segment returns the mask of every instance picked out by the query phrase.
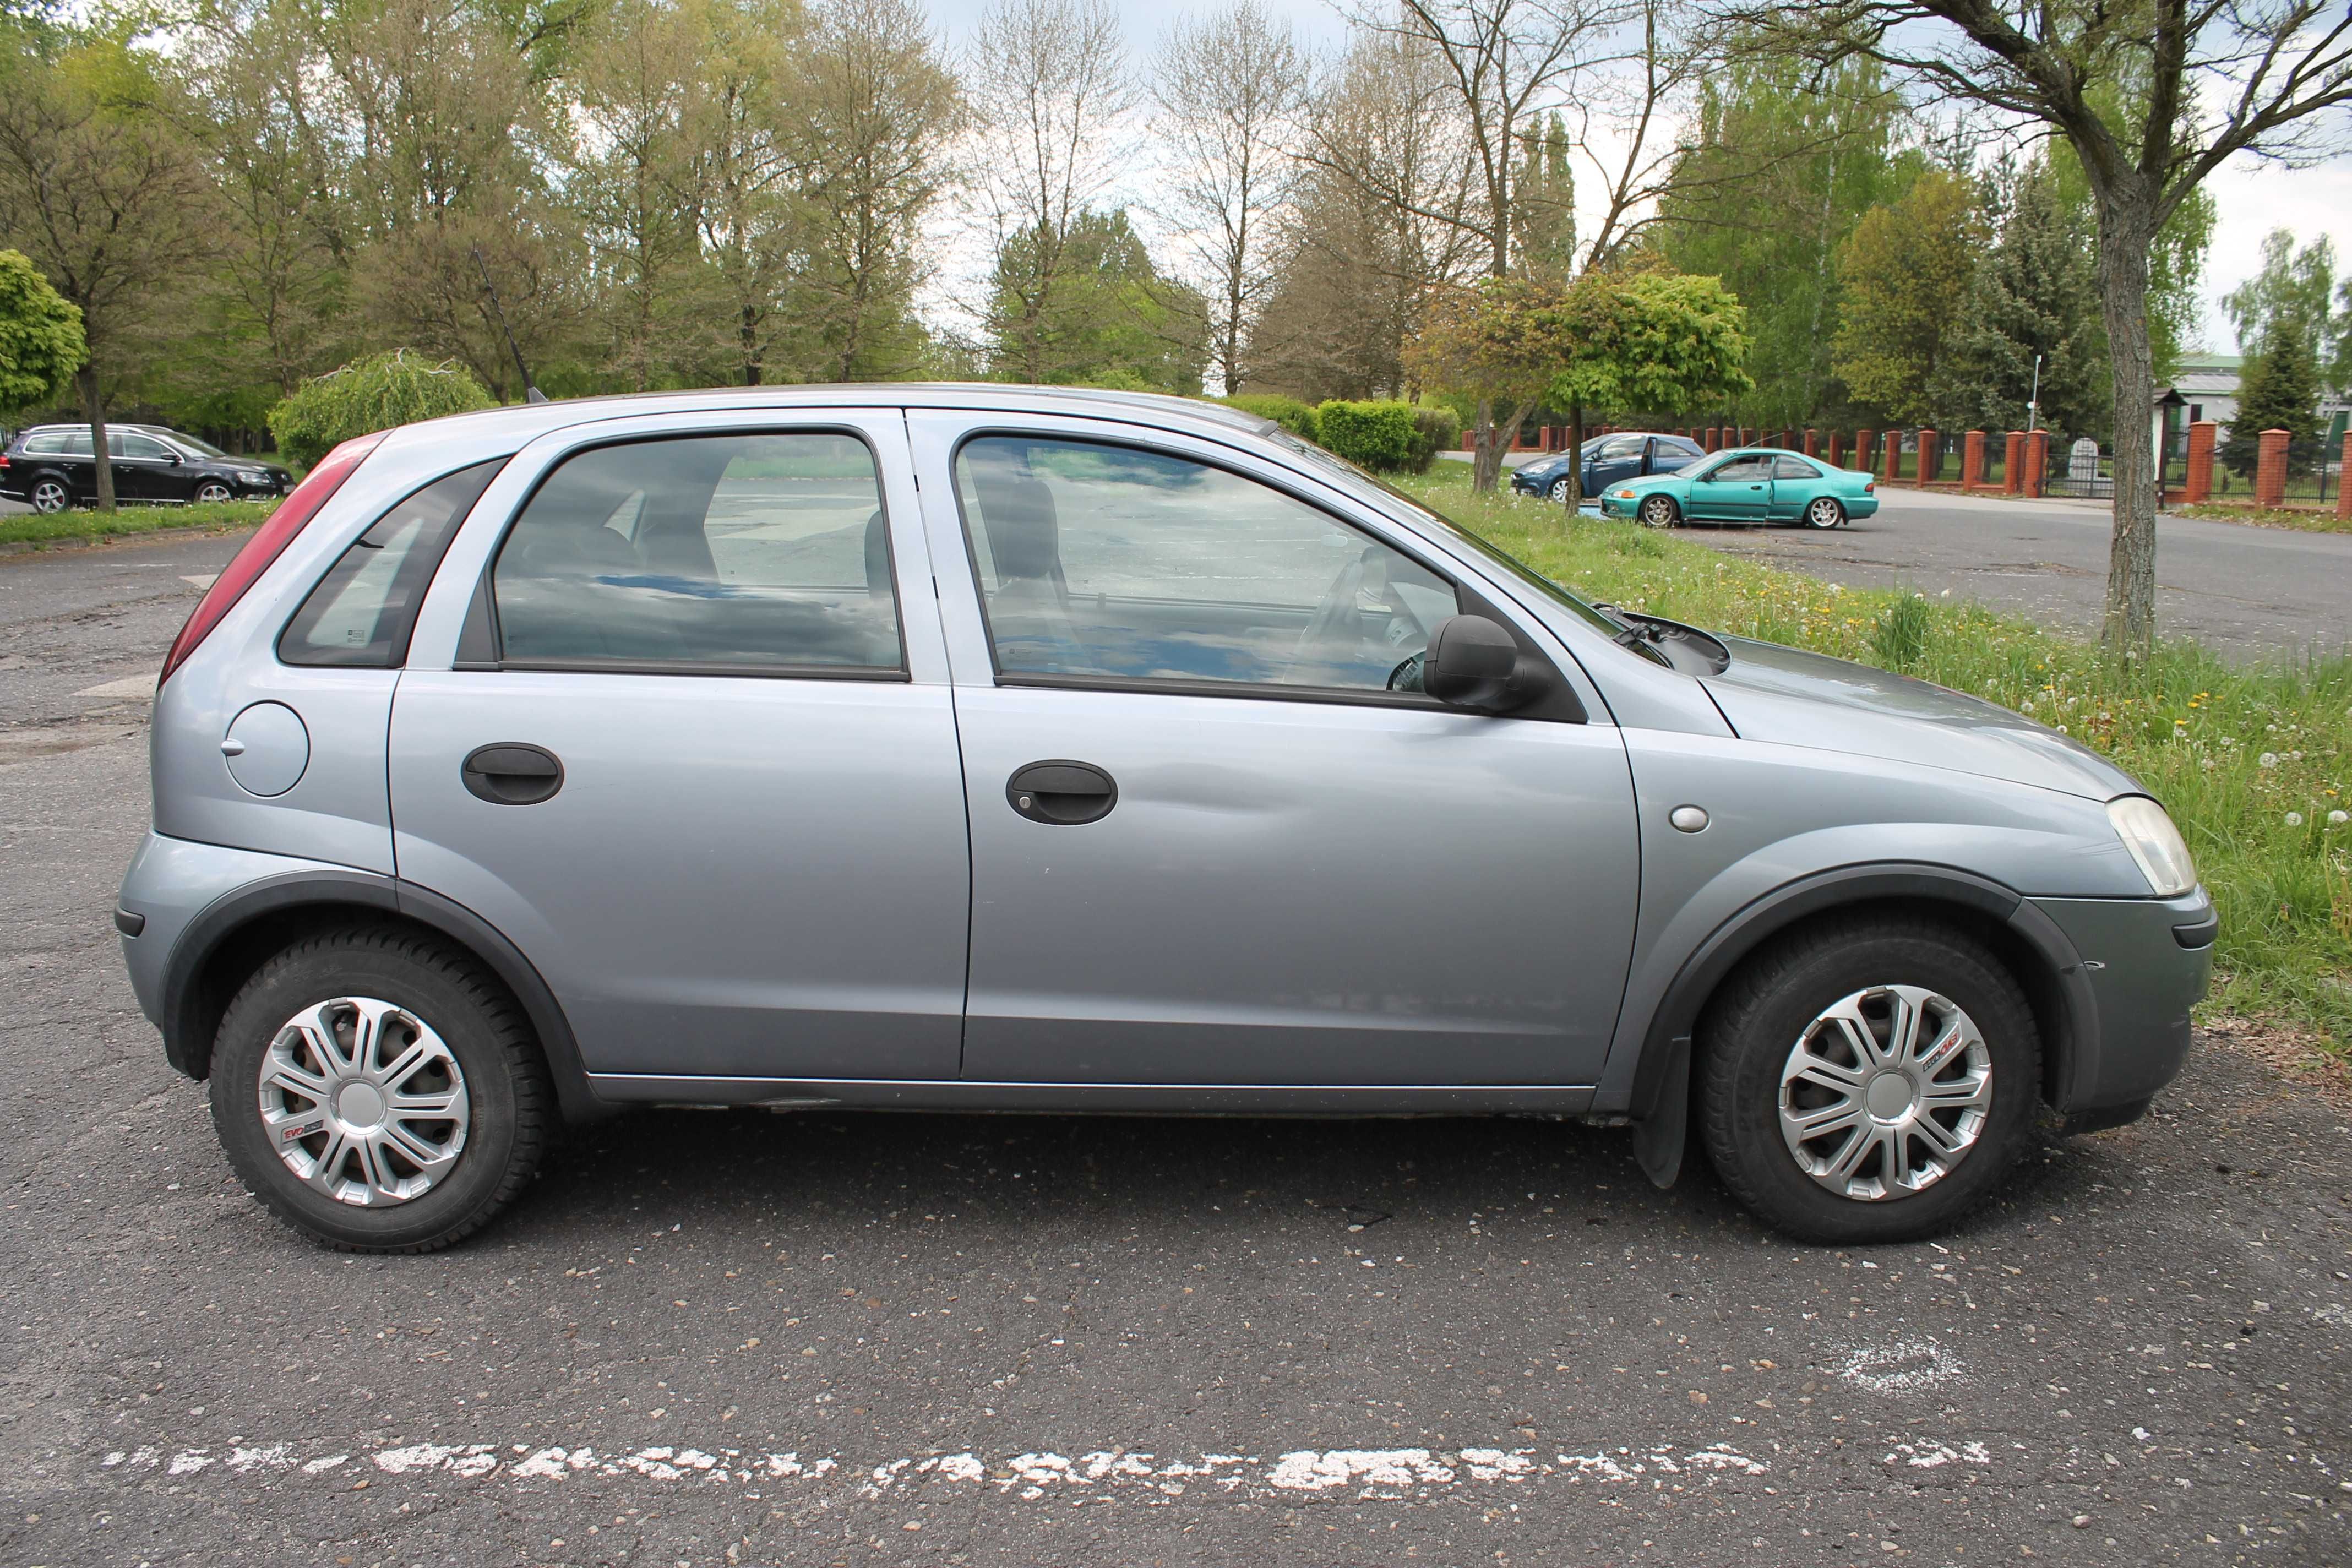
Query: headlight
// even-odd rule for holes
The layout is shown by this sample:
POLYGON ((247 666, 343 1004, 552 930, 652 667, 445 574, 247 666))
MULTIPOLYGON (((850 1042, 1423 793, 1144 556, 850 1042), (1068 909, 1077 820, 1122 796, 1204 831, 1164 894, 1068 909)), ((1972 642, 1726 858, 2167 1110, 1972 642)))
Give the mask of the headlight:
POLYGON ((2108 803, 2105 810, 2117 834, 2157 896, 2169 898, 2186 894, 2197 885, 2197 877, 2187 844, 2163 808, 2153 799, 2140 795, 2125 795, 2108 803))
POLYGON ((270 475, 263 471, 237 470, 236 476, 238 479, 248 484, 264 485, 272 482, 270 475))
POLYGON ((1635 493, 1632 489, 1623 489, 1617 492, 1618 499, 1633 499, 1635 493))

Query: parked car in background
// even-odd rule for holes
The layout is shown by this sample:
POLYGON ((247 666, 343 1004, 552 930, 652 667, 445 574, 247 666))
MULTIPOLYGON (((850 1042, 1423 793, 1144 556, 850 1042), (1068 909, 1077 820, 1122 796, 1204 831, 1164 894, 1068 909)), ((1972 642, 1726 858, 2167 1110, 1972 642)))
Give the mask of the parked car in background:
POLYGON ((1601 507, 1604 517, 1634 519, 1651 527, 1671 527, 1685 521, 1836 528, 1854 518, 1874 515, 1878 506, 1872 475, 1832 467, 1801 454, 1777 448, 1745 448, 1717 454, 1713 461, 1691 465, 1677 472, 1615 483, 1603 489, 1601 507))
MULTIPOLYGON (((107 427, 116 495, 121 502, 210 502, 283 495, 293 480, 285 468, 253 458, 236 457, 194 437, 160 426, 130 424, 107 427)), ((93 501, 98 489, 90 428, 86 425, 48 425, 23 431, 0 452, 0 495, 29 503, 38 512, 54 513, 93 501)))
MULTIPOLYGON (((1583 494, 1588 499, 1601 494, 1606 486, 1631 478, 1672 471, 1705 456, 1704 448, 1686 438, 1658 434, 1620 433, 1589 440, 1581 450, 1583 494)), ((1519 466, 1512 474, 1511 488, 1517 493, 1540 496, 1558 504, 1565 504, 1569 484, 1567 454, 1563 453, 1519 466)))
POLYGON ((633 1104, 1251 1114, 1511 1114, 1631 1121, 1644 1170, 1671 1183, 1689 1138, 1754 1210, 1796 1236, 1845 1245, 1932 1234, 1996 1193, 2048 1106, 2076 1131, 2134 1120, 2182 1066, 2218 924, 2177 829, 2138 784, 2095 752, 1994 703, 1873 668, 1594 605, 1276 424, 1201 400, 1032 386, 735 388, 513 406, 362 437, 330 453, 221 572, 167 654, 151 724, 153 815, 113 914, 135 992, 174 1068, 210 1083, 214 1123, 239 1177, 283 1221, 341 1248, 423 1251, 472 1233, 529 1182, 560 1121, 633 1104))

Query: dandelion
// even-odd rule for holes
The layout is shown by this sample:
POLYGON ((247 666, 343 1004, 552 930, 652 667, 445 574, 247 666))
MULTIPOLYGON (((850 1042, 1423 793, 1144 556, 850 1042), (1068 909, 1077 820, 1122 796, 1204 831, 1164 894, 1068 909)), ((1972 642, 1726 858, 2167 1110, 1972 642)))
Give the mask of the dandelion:
POLYGON ((2330 826, 2341 826, 2346 825, 2348 820, 2352 820, 2344 809, 2330 810, 2326 820, 2330 826))
POLYGON ((2285 825, 2290 827, 2299 827, 2304 825, 2305 819, 2302 812, 2291 811, 2285 814, 2284 820, 2285 825))
POLYGON ((2280 760, 2277 753, 2264 751, 2258 759, 2259 765, 2265 769, 2274 769, 2278 764, 2280 760))

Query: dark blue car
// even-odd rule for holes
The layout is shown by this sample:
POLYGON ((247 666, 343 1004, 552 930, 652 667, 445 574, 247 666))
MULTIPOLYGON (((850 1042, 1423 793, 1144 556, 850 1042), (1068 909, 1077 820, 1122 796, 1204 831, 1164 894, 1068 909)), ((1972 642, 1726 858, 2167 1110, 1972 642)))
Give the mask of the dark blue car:
MULTIPOLYGON (((1699 445, 1677 436, 1622 432, 1589 440, 1582 448, 1582 488, 1585 498, 1598 497, 1607 485, 1630 479, 1675 470, 1706 455, 1699 445)), ((1515 492, 1541 496, 1563 505, 1567 500, 1569 456, 1563 452, 1522 465, 1512 474, 1511 488, 1515 492)))

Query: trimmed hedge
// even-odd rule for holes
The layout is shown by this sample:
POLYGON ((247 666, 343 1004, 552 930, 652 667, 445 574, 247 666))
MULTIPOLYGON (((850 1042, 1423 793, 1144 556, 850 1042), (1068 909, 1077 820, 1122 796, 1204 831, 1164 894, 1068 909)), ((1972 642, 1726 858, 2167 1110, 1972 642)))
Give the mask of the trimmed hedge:
POLYGON ((1220 399, 1227 405, 1274 421, 1289 432, 1306 441, 1320 444, 1322 438, 1319 416, 1316 408, 1297 399, 1278 394, 1244 395, 1220 399))
POLYGON ((1330 401, 1322 404, 1317 411, 1321 429, 1321 444, 1339 456, 1372 471, 1415 471, 1427 466, 1425 458, 1416 466, 1416 449, 1421 438, 1412 405, 1400 401, 1330 401))
POLYGON ((1426 472, 1433 466, 1439 453, 1456 449, 1460 444, 1463 428, 1462 416, 1451 407, 1422 405, 1414 409, 1415 437, 1413 472, 1426 472))
POLYGON ((469 372, 453 361, 436 364, 407 350, 397 350, 354 362, 307 382, 269 412, 268 422, 281 457, 300 467, 314 466, 331 448, 352 437, 425 419, 494 407, 497 404, 469 372))

